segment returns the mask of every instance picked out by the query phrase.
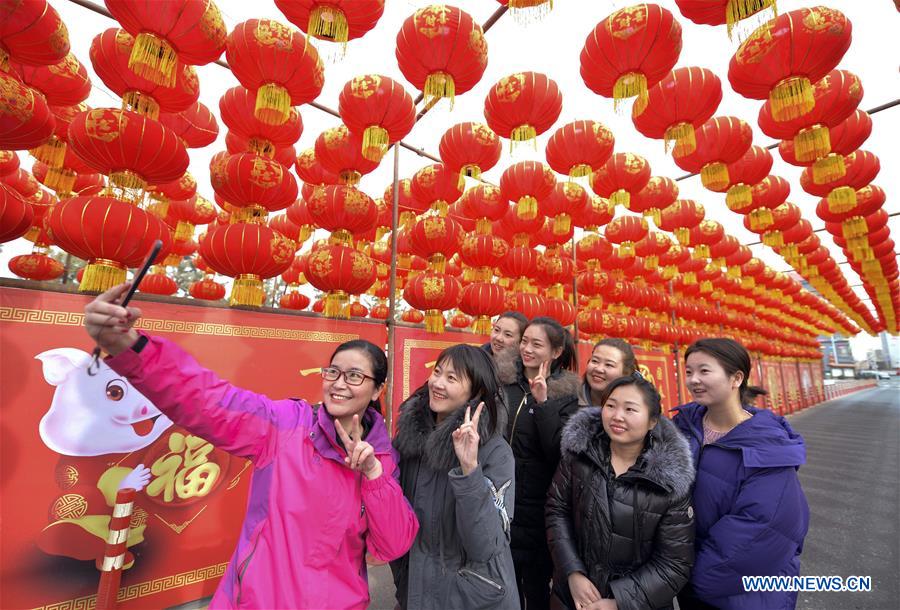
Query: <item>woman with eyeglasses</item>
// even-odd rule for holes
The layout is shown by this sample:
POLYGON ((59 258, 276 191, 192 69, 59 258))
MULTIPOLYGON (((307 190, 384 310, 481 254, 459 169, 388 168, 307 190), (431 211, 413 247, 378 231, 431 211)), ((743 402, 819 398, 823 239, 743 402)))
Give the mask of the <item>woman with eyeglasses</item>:
POLYGON ((391 445, 379 405, 387 373, 387 361, 383 351, 369 341, 355 340, 340 345, 323 371, 323 402, 314 405, 302 399, 277 400, 236 387, 205 368, 172 342, 136 331, 133 326, 142 314, 138 308, 120 305, 131 284, 125 283, 106 291, 85 307, 85 330, 108 355, 105 363, 126 379, 178 425, 234 455, 252 460, 254 469, 246 514, 236 550, 209 606, 213 608, 367 608, 369 600, 365 553, 381 561, 391 561, 406 553, 418 532, 418 522, 398 483, 398 457, 391 445))

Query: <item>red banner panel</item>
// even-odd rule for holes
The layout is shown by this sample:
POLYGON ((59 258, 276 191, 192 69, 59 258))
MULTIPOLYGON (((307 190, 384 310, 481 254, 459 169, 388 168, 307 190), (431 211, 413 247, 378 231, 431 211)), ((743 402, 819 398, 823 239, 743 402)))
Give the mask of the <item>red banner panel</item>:
POLYGON ((800 410, 804 406, 801 400, 800 383, 796 360, 780 361, 782 377, 784 384, 785 405, 784 414, 792 413, 800 410))
POLYGON ((761 365, 763 373, 762 386, 768 393, 765 399, 765 406, 774 412, 780 414, 785 413, 785 407, 786 397, 784 391, 784 386, 782 380, 780 362, 768 360, 762 360, 761 365))
MULTIPOLYGON (((175 425, 131 385, 104 365, 94 377, 86 373, 93 345, 82 326, 86 296, 0 287, 0 369, 3 373, 0 413, 0 532, 3 542, 0 552, 0 608, 92 608, 99 579, 96 561, 102 557, 116 491, 139 463, 152 470, 149 484, 137 495, 127 542, 128 557, 119 594, 119 608, 162 608, 211 595, 234 548, 242 521, 252 468, 247 460, 234 458, 175 425)), ((320 369, 339 342, 362 337, 384 346, 386 333, 381 325, 212 307, 142 301, 139 328, 179 343, 205 365, 236 384, 278 398, 298 396, 316 401, 321 399, 320 369)))

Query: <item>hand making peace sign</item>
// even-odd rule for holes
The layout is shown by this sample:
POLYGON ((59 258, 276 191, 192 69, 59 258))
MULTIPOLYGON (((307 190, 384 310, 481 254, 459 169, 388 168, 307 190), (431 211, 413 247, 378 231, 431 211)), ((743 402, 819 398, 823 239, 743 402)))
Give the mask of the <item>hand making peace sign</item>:
POLYGON ((381 476, 383 469, 380 461, 375 455, 374 448, 368 443, 362 440, 363 431, 358 413, 353 418, 349 433, 344 429, 339 420, 335 419, 335 428, 347 452, 347 456, 344 460, 346 465, 352 470, 360 471, 371 481, 381 476))
POLYGON ((540 364, 538 374, 529 381, 531 392, 537 403, 542 403, 547 400, 548 392, 547 384, 546 380, 549 374, 551 365, 549 360, 540 364))
POLYGON ((457 430, 453 431, 452 436, 455 452, 459 460, 463 474, 468 476, 478 465, 478 451, 480 439, 478 432, 478 425, 485 403, 480 402, 474 414, 470 419, 470 406, 466 406, 464 421, 457 430))

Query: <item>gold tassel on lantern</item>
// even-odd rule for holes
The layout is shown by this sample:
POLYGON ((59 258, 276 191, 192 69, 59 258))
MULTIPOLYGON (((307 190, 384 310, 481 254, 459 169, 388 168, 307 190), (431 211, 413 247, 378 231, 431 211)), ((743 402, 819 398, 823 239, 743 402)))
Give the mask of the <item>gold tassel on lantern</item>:
POLYGON ((491 334, 492 326, 491 318, 486 315, 479 315, 476 319, 473 325, 473 332, 477 334, 487 335, 491 334))
POLYGON ((784 244, 782 231, 778 230, 763 233, 762 238, 762 242, 766 245, 773 248, 781 248, 784 244))
POLYGON ((349 302, 349 297, 345 291, 338 290, 336 291, 330 291, 326 294, 323 312, 324 316, 330 318, 338 318, 349 319, 349 308, 343 307, 349 302))
POLYGON ((386 129, 377 125, 373 125, 366 128, 363 133, 362 144, 362 154, 366 159, 376 162, 380 162, 387 151, 389 144, 389 135, 386 129))
POLYGON ((864 218, 858 217, 853 217, 842 222, 842 232, 844 237, 849 240, 850 239, 865 236, 868 232, 868 226, 864 218))
POLYGON ((489 218, 485 217, 483 218, 479 218, 476 222, 476 234, 481 235, 487 235, 491 233, 492 229, 492 222, 489 218))
POLYGON ((630 209, 630 192, 623 189, 619 189, 612 193, 609 198, 610 205, 614 206, 616 205, 620 205, 627 209, 630 209))
POLYGON ((478 180, 481 176, 481 170, 479 166, 474 164, 467 164, 462 167, 460 171, 462 175, 471 178, 478 180))
POLYGON ((823 158, 817 160, 812 167, 812 175, 814 184, 825 184, 843 177, 846 173, 844 158, 841 154, 831 153, 823 158))
POLYGON ((801 117, 813 109, 815 104, 812 85, 807 77, 795 76, 781 80, 770 92, 769 97, 771 104, 772 116, 775 121, 787 121, 801 117))
POLYGON ((613 88, 614 110, 618 110, 621 100, 633 97, 637 97, 635 104, 635 113, 640 114, 646 106, 648 95, 647 80, 644 74, 636 72, 629 72, 619 77, 616 81, 613 88))
POLYGON ((571 226, 571 216, 564 213, 556 216, 553 228, 553 235, 564 235, 570 230, 571 226))
POLYGON ((176 84, 176 70, 178 66, 178 55, 167 41, 150 32, 141 32, 135 39, 127 66, 137 74, 157 84, 171 88, 176 84))
POLYGON ((577 178, 582 178, 590 176, 593 172, 593 168, 588 164, 577 164, 571 168, 568 174, 570 178, 573 182, 577 178))
POLYGON ((174 236, 174 241, 185 241, 190 239, 193 237, 195 226, 189 222, 179 221, 176 228, 174 236))
POLYGON ((57 168, 49 167, 47 173, 45 180, 45 185, 49 188, 55 190, 58 194, 71 193, 77 177, 75 171, 62 167, 57 168))
POLYGON ((618 247, 618 256, 622 258, 627 258, 635 256, 635 243, 632 241, 623 241, 618 247))
POLYGON ((694 247, 692 254, 692 258, 696 260, 708 258, 710 254, 709 246, 705 244, 699 244, 694 247))
POLYGON ((349 27, 346 17, 343 12, 335 7, 324 4, 318 4, 310 11, 307 31, 309 35, 325 40, 335 42, 346 43, 349 39, 349 27))
POLYGON ((427 75, 424 86, 423 92, 427 105, 432 106, 438 101, 443 98, 448 98, 450 101, 450 108, 452 111, 455 98, 455 83, 452 76, 443 72, 437 71, 427 75))
POLYGON ((748 18, 770 7, 774 9, 777 14, 776 0, 728 0, 726 7, 726 24, 728 36, 730 37, 735 26, 738 22, 748 18))
POLYGON ((425 327, 427 332, 432 333, 442 333, 445 328, 445 321, 441 310, 433 309, 425 311, 425 327))
POLYGON ((360 182, 362 175, 361 173, 355 170, 342 170, 339 174, 339 180, 342 185, 351 186, 357 186, 360 182))
POLYGON ((737 266, 732 267, 728 267, 726 271, 726 276, 731 279, 737 279, 741 278, 741 268, 737 266))
POLYGON ((517 217, 522 220, 531 220, 537 217, 538 203, 536 198, 527 195, 520 198, 516 204, 515 211, 517 217))
POLYGON ((535 127, 525 124, 513 128, 510 135, 510 152, 514 151, 517 144, 527 142, 531 142, 536 150, 536 138, 537 136, 535 127))
POLYGON ((827 196, 828 208, 831 213, 843 213, 855 207, 857 203, 857 196, 856 191, 851 187, 847 186, 843 186, 832 190, 827 196))
POLYGON ((544 18, 552 11, 553 5, 553 0, 508 0, 508 5, 514 20, 519 23, 525 24, 538 21, 544 18))
POLYGON ((139 91, 127 91, 122 98, 122 103, 123 109, 130 110, 154 120, 159 119, 160 107, 157 101, 150 96, 139 91))
POLYGON ((801 162, 811 162, 826 155, 831 151, 830 132, 828 127, 821 125, 817 125, 801 130, 793 139, 796 159, 801 162))
POLYGON ((680 245, 684 247, 688 246, 690 242, 690 229, 683 227, 676 227, 673 232, 676 238, 680 245))
POLYGON ((751 186, 743 183, 739 183, 729 188, 726 194, 726 204, 729 209, 733 211, 742 210, 752 203, 752 190, 751 186))
POLYGON ((682 122, 669 127, 665 130, 664 139, 664 148, 667 153, 674 142, 673 156, 679 159, 696 151, 696 141, 695 130, 692 124, 687 122, 682 122))
POLYGON ((235 278, 229 300, 230 305, 257 307, 261 307, 265 299, 265 294, 262 281, 259 276, 251 274, 243 274, 235 278))
POLYGON ((659 257, 655 255, 651 255, 644 258, 644 268, 649 271, 654 271, 658 269, 659 265, 659 257))
POLYGON ((254 116, 263 123, 270 125, 282 125, 287 121, 290 115, 291 107, 291 101, 289 92, 283 87, 274 83, 268 83, 258 88, 255 103, 254 116))
POLYGON ((51 169, 58 168, 62 168, 65 156, 67 145, 66 141, 54 135, 45 143, 29 151, 35 158, 44 163, 51 169))
POLYGON ((774 223, 774 220, 771 209, 767 208, 760 208, 755 210, 754 210, 749 214, 750 220, 750 229, 755 232, 766 229, 774 223))
POLYGON ((86 266, 79 288, 79 292, 94 292, 98 293, 103 292, 125 281, 126 277, 126 267, 122 264, 115 261, 104 259, 95 259, 86 266))
POLYGON ((730 180, 728 169, 724 163, 716 162, 705 165, 701 170, 701 181, 704 187, 710 190, 717 191, 721 191, 728 187, 730 180))
POLYGON ((248 151, 269 158, 274 158, 276 151, 275 145, 269 140, 258 137, 251 137, 248 141, 247 147, 248 151))

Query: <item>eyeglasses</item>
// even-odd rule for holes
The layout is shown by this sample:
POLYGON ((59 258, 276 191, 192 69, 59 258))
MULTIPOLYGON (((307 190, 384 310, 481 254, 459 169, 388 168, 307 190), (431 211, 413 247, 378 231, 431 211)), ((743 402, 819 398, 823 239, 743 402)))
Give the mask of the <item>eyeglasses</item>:
POLYGON ((375 378, 356 370, 344 371, 335 367, 323 367, 321 370, 322 378, 327 381, 337 381, 343 375, 348 385, 355 386, 362 385, 367 378, 375 381, 375 378))

